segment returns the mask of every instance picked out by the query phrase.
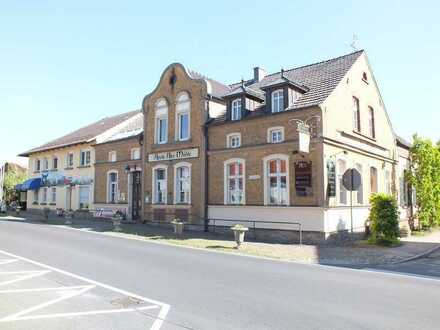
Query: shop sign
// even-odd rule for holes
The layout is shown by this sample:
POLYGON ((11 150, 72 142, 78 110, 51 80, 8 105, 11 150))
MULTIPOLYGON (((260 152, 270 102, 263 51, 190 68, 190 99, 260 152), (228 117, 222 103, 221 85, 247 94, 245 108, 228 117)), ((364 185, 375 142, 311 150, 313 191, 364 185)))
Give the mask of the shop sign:
POLYGON ((336 195, 336 179, 335 166, 335 162, 332 160, 328 160, 327 163, 327 189, 328 197, 335 197, 336 195))
POLYGON ((297 161, 295 164, 295 184, 296 192, 297 196, 312 196, 312 161, 297 161))
POLYGON ((261 176, 259 175, 249 175, 248 179, 251 180, 257 180, 261 178, 261 176))
POLYGON ((198 148, 194 148, 190 149, 185 149, 181 150, 164 152, 158 153, 152 153, 148 155, 148 161, 151 162, 174 160, 193 158, 197 158, 198 156, 198 148))
POLYGON ((54 172, 46 172, 42 173, 41 178, 42 186, 54 186, 75 185, 89 185, 93 183, 93 178, 89 176, 67 176, 62 172, 56 171, 54 172))

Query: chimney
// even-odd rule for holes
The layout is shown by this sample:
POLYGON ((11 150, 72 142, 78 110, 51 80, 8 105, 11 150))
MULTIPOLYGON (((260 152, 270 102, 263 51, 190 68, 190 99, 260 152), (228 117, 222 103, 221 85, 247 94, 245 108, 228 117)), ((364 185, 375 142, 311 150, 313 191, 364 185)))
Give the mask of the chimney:
POLYGON ((264 79, 264 78, 267 74, 267 72, 263 69, 259 67, 255 67, 254 70, 254 82, 259 82, 264 79))

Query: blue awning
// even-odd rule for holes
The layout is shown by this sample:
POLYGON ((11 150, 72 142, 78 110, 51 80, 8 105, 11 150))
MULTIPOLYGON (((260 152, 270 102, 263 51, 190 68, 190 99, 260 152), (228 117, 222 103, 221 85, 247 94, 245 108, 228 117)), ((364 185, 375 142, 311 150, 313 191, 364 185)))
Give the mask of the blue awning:
POLYGON ((21 191, 34 190, 36 190, 40 188, 41 184, 41 178, 33 178, 27 180, 21 184, 21 191))
POLYGON ((18 184, 15 186, 15 190, 17 191, 21 191, 22 189, 22 184, 18 184))

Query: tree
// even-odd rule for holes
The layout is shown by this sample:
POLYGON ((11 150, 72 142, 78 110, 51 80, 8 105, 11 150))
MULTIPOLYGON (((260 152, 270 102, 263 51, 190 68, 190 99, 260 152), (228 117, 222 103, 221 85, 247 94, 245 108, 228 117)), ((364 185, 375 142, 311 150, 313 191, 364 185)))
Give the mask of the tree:
POLYGON ((397 203, 395 196, 381 193, 371 195, 370 200, 371 208, 369 217, 371 229, 371 234, 370 241, 377 244, 388 245, 396 244, 398 242, 399 232, 399 215, 397 203))
POLYGON ((412 186, 415 187, 416 195, 417 217, 419 221, 419 227, 430 227, 440 224, 440 144, 433 145, 430 139, 423 139, 416 135, 413 136, 413 144, 410 150, 410 159, 411 169, 409 172, 408 179, 412 186))
POLYGON ((17 193, 15 189, 15 185, 22 183, 25 179, 26 181, 27 177, 26 173, 20 173, 16 172, 13 168, 5 173, 4 184, 4 193, 5 199, 7 202, 11 202, 13 200, 17 193))

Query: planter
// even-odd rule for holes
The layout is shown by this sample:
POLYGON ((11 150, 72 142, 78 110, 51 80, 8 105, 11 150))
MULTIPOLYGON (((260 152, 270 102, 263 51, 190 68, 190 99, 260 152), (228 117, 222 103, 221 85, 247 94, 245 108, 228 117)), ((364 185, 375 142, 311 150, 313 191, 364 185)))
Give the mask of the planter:
POLYGON ((48 220, 50 212, 50 209, 46 207, 44 207, 42 213, 43 211, 43 215, 46 221, 47 220, 48 220))
POLYGON ((237 244, 236 248, 238 249, 244 241, 246 231, 248 231, 248 228, 241 225, 236 225, 230 228, 234 232, 234 235, 235 241, 237 244))
POLYGON ((120 228, 121 223, 124 218, 123 215, 117 214, 115 214, 112 218, 113 225, 114 227, 114 231, 119 232, 123 231, 122 230, 121 226, 120 228))
POLYGON ((178 220, 174 220, 172 223, 174 227, 174 233, 177 235, 175 236, 181 237, 183 235, 184 223, 184 222, 178 220))
POLYGON ((67 225, 71 225, 72 223, 73 213, 74 212, 70 210, 65 212, 65 220, 66 218, 65 223, 67 225))
POLYGON ((21 208, 22 207, 18 206, 15 208, 16 214, 16 215, 20 215, 21 208))

